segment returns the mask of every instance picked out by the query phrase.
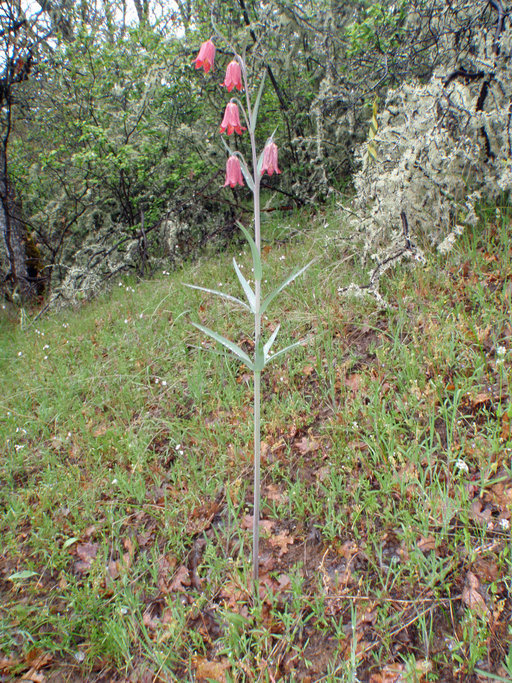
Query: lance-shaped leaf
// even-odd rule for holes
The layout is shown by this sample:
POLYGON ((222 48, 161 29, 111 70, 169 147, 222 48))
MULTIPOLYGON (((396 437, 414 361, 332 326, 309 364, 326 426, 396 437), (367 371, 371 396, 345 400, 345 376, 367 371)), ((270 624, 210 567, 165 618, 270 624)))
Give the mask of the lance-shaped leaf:
POLYGON ((290 350, 298 346, 303 346, 306 342, 305 340, 301 340, 298 342, 296 342, 280 350, 274 354, 270 355, 267 359, 265 364, 267 364, 272 361, 276 359, 290 350))
POLYGON ((251 131, 254 132, 256 127, 257 120, 260 103, 263 92, 265 81, 267 71, 264 71, 261 80, 260 85, 253 109, 252 114, 250 125, 251 131))
POLYGON ((280 328, 280 324, 278 324, 276 328, 267 342, 264 346, 264 354, 265 364, 269 358, 270 350, 276 338, 280 328))
POLYGON ((248 310, 252 310, 245 302, 237 298, 225 293, 220 291, 202 287, 186 283, 183 283, 186 287, 197 290, 216 295, 227 300, 231 301, 240 305, 248 310))
POLYGON ((255 368, 254 364, 246 353, 233 342, 219 334, 206 327, 196 323, 192 323, 195 327, 218 342, 230 351, 231 351, 233 355, 243 362, 250 370, 254 371, 255 368))
POLYGON ((314 259, 305 266, 295 271, 278 286, 274 291, 267 295, 267 297, 263 301, 260 308, 260 312, 261 316, 265 312, 269 305, 278 294, 289 284, 296 278, 303 273, 306 269, 310 267, 314 261, 314 259))
POLYGON ((260 280, 262 279, 262 270, 261 257, 258 249, 255 243, 253 238, 243 225, 243 224, 237 221, 237 224, 244 234, 249 244, 251 250, 253 261, 253 266, 255 279, 260 280))
POLYGON ((235 271, 245 293, 250 306, 250 309, 254 314, 255 310, 255 295, 253 291, 248 282, 242 273, 234 257, 233 262, 235 271))

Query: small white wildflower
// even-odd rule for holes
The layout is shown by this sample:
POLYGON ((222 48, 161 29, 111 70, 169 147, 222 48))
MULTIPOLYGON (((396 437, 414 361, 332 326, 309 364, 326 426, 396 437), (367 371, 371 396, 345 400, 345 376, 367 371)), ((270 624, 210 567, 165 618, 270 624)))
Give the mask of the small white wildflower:
POLYGON ((164 379, 162 382, 162 386, 167 386, 167 383, 164 379))
POLYGON ((24 445, 16 444, 15 443, 14 447, 16 451, 17 452, 24 448, 24 445))
POLYGON ((501 519, 500 521, 500 525, 503 530, 505 531, 509 530, 510 526, 510 521, 507 519, 501 519))
POLYGON ((497 347, 496 352, 498 356, 505 356, 507 352, 507 351, 506 347, 502 346, 498 346, 500 347, 497 347))
POLYGON ((155 378, 155 384, 159 384, 159 380, 160 382, 159 378, 155 378))
POLYGON ((461 459, 458 459, 454 464, 455 468, 462 472, 467 473, 469 473, 469 468, 466 462, 461 459))
POLYGON ((128 323, 128 319, 125 318, 124 321, 125 325, 126 324, 128 323))
POLYGON ((111 483, 113 485, 117 485, 118 483, 118 482, 117 478, 114 478, 111 483))
POLYGON ((140 313, 139 316, 140 319, 144 318, 143 317, 143 313, 140 313))
POLYGON ((121 607, 120 610, 121 615, 126 615, 128 612, 128 608, 126 607, 121 607))
POLYGON ((176 448, 177 451, 180 450, 181 446, 181 444, 177 444, 175 448, 176 448))
POLYGON ((46 343, 43 347, 43 350, 46 350, 50 348, 51 347, 47 344, 46 343))
POLYGON ((22 357, 23 355, 23 354, 20 350, 17 355, 19 356, 17 357, 22 357))
POLYGON ((118 286, 121 287, 123 286, 121 282, 118 282, 118 286))
POLYGON ((46 360, 48 359, 48 357, 46 354, 43 359, 46 360))
POLYGON ((285 260, 285 255, 281 255, 279 258, 280 261, 285 260))

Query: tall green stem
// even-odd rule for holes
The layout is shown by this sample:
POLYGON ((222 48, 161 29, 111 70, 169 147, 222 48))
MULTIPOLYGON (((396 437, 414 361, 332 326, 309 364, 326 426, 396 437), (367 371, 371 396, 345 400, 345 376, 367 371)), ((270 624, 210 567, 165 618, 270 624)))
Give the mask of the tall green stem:
POLYGON ((260 466, 261 446, 260 423, 260 389, 261 371, 255 371, 254 374, 254 494, 253 517, 253 580, 255 592, 257 591, 259 560, 259 526, 260 504, 260 466))
MULTIPOLYGON (((261 425, 261 393, 260 389, 261 383, 261 371, 257 369, 254 373, 254 473, 253 536, 253 577, 255 593, 257 589, 259 563, 259 531, 260 495, 261 425)), ((260 181, 257 168, 257 161, 254 135, 250 134, 253 152, 254 186, 254 209, 255 243, 258 251, 261 255, 260 208, 260 181)), ((255 330, 254 334, 255 354, 259 351, 261 343, 261 315, 260 311, 261 297, 261 279, 255 277, 255 303, 254 324, 255 330)))

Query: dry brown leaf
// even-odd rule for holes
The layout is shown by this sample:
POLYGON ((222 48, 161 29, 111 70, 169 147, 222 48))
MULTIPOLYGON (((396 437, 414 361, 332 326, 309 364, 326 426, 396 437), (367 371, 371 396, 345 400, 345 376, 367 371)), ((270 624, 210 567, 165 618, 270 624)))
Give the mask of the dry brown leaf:
POLYGON ((358 547, 356 543, 352 540, 347 540, 340 546, 342 547, 337 548, 338 553, 348 561, 350 561, 354 555, 358 552, 358 547))
POLYGON ((274 484, 271 484, 266 487, 265 492, 265 496, 269 501, 273 501, 279 503, 285 503, 289 500, 287 494, 282 491, 278 485, 274 484))
POLYGON ((331 469, 330 465, 325 465, 317 470, 315 474, 315 475, 320 482, 323 482, 330 477, 331 473, 331 469))
POLYGON ((178 568, 178 570, 174 576, 172 581, 169 586, 169 590, 172 592, 184 592, 186 588, 190 586, 191 584, 190 574, 188 568, 183 565, 178 568))
POLYGON ((96 557, 99 545, 98 543, 84 543, 84 544, 75 545, 76 553, 81 560, 85 562, 87 561, 91 562, 96 557))
POLYGON ((106 434, 108 430, 108 425, 104 424, 103 424, 99 426, 93 431, 93 436, 97 438, 106 434))
POLYGON ((45 683, 46 677, 35 669, 31 669, 22 676, 22 677, 18 679, 19 683, 45 683))
POLYGON ((286 574, 281 574, 278 578, 278 586, 280 591, 288 590, 291 586, 291 581, 290 577, 286 574))
POLYGON ((197 657, 192 661, 195 668, 195 674, 198 681, 214 680, 220 683, 225 683, 226 679, 225 673, 230 666, 228 660, 224 658, 219 661, 211 661, 205 658, 197 657))
POLYGON ((304 436, 302 439, 295 444, 297 448, 302 455, 305 455, 309 453, 317 451, 320 447, 320 443, 317 441, 304 436))
POLYGON ((490 488, 491 492, 493 493, 495 502, 502 508, 507 508, 512 505, 512 480, 508 479, 504 481, 499 482, 490 488))
POLYGON ((288 545, 295 543, 295 539, 290 536, 288 531, 284 531, 276 536, 270 538, 269 541, 272 546, 279 548, 279 557, 283 556, 288 550, 288 545))
POLYGON ((81 544, 75 546, 75 552, 80 559, 74 563, 76 571, 83 573, 87 573, 90 569, 93 561, 96 557, 99 546, 99 543, 90 543, 89 542, 81 544))
POLYGON ((345 386, 351 390, 353 394, 357 394, 360 389, 362 380, 361 375, 355 374, 351 374, 345 378, 345 386))
POLYGON ((487 507, 484 510, 482 502, 478 497, 471 503, 470 515, 475 521, 479 523, 483 526, 487 526, 491 517, 492 513, 491 508, 487 507))
POLYGON ((501 438, 505 441, 509 439, 511 435, 510 419, 509 414, 505 413, 502 418, 501 433, 501 438))
POLYGON ((436 549, 436 539, 432 536, 426 537, 421 537, 418 543, 418 547, 423 553, 436 549))
POLYGON ((482 392, 471 398, 473 399, 472 400, 472 404, 473 408, 478 407, 487 403, 491 401, 492 396, 487 392, 482 392))
MULTIPOLYGON (((259 520, 260 531, 264 531, 270 533, 275 525, 275 521, 265 519, 259 520)), ((246 515, 242 520, 241 524, 241 528, 245 530, 253 530, 253 515, 246 515)))
POLYGON ((480 616, 485 617, 489 614, 489 610, 482 595, 479 590, 480 584, 479 579, 471 572, 467 572, 465 584, 462 594, 462 602, 471 610, 480 616))

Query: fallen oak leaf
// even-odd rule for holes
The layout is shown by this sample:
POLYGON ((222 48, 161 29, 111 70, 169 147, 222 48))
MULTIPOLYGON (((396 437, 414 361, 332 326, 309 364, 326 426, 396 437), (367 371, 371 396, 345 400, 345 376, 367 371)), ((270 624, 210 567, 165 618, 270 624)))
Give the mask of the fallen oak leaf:
MULTIPOLYGON (((260 530, 269 533, 271 532, 275 524, 275 521, 264 519, 260 519, 259 524, 260 530)), ((254 515, 246 515, 242 520, 241 524, 241 528, 245 530, 253 530, 253 523, 254 515)))
POLYGON ((193 660, 193 665, 195 668, 195 673, 197 681, 209 680, 213 680, 219 683, 225 683, 226 679, 225 672, 230 666, 228 660, 224 658, 219 661, 211 661, 202 657, 195 657, 193 660))
POLYGON ((272 546, 279 548, 279 556, 282 557, 288 550, 288 545, 294 544, 295 539, 290 536, 288 531, 284 531, 276 536, 270 538, 269 541, 272 546))
POLYGON ((311 439, 305 436, 295 444, 297 448, 302 455, 305 455, 309 453, 317 451, 320 447, 320 443, 314 439, 311 439))
POLYGON ((190 572, 189 572, 188 568, 183 565, 178 568, 178 569, 169 587, 169 591, 174 592, 184 592, 186 588, 190 586, 191 584, 190 572))
POLYGON ((467 572, 465 584, 462 594, 462 602, 472 611, 482 617, 488 616, 489 610, 482 595, 479 590, 480 586, 480 582, 476 575, 471 572, 467 572))

